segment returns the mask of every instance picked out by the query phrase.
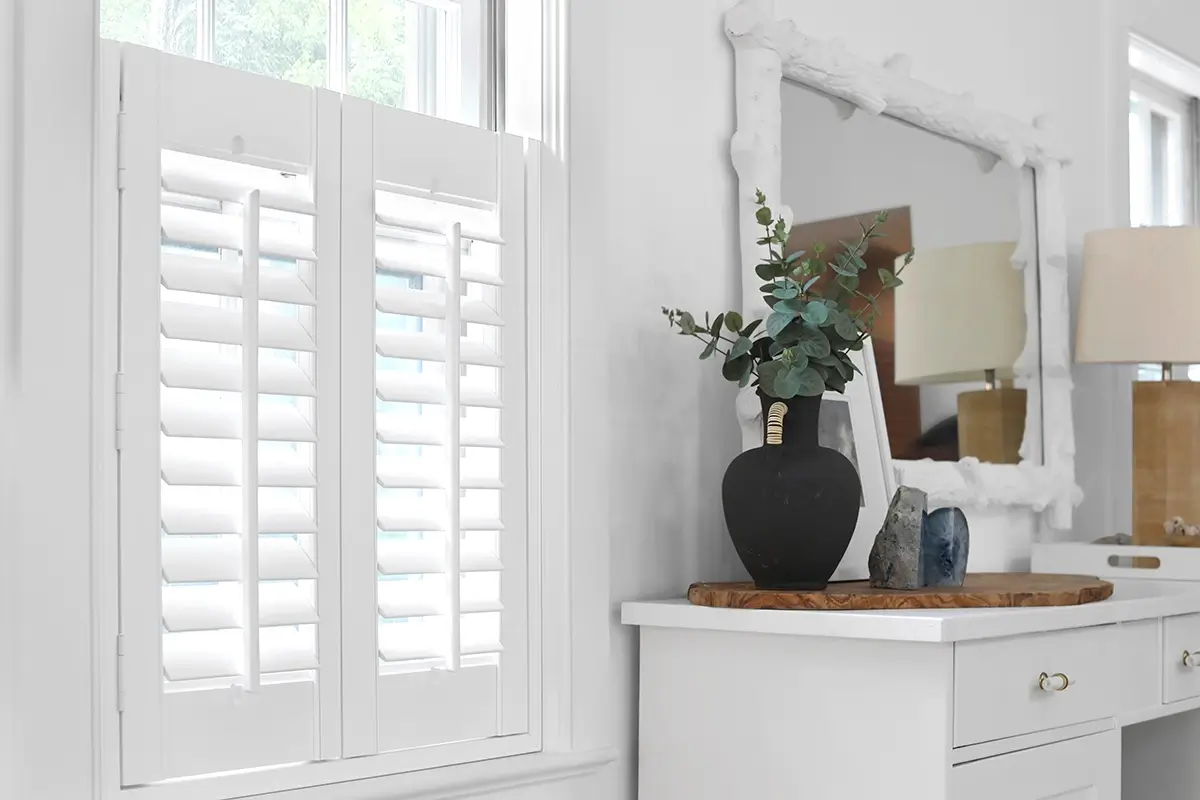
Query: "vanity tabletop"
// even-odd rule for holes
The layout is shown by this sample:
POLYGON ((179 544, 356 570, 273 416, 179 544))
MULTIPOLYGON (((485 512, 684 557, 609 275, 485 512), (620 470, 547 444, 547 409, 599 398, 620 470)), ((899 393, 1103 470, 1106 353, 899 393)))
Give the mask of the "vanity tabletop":
POLYGON ((1110 599, 1079 606, 1036 608, 1004 608, 864 611, 760 610, 702 607, 690 604, 686 599, 628 602, 622 604, 622 622, 628 625, 804 636, 915 642, 954 642, 1069 629, 1200 612, 1200 584, 1195 583, 1114 579, 1115 592, 1110 599))

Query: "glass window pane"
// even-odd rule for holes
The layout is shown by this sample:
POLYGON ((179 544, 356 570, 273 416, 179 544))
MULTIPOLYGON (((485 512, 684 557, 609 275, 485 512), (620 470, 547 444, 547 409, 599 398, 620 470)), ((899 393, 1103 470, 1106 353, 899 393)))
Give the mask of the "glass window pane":
POLYGON ((216 0, 214 57, 218 64, 313 86, 326 85, 328 35, 328 0, 216 0))
POLYGON ((348 11, 348 69, 347 92, 352 95, 394 107, 406 108, 405 84, 408 65, 407 13, 409 4, 403 0, 350 0, 348 11))
POLYGON ((488 71, 484 65, 487 0, 348 0, 348 36, 347 93, 387 105, 476 125, 481 123, 482 89, 486 84, 488 71))
POLYGON ((196 0, 101 0, 100 35, 105 38, 144 45, 171 53, 192 56, 196 50, 196 0))

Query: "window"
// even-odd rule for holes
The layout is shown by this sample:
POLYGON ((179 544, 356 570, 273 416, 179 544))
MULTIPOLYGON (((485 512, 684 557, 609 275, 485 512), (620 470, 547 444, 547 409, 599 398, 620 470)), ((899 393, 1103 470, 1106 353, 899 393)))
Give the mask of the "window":
POLYGON ((101 0, 100 35, 313 87, 325 87, 383 104, 475 125, 495 127, 496 82, 494 32, 499 30, 501 0, 101 0))
MULTIPOLYGON (((1200 69, 1178 57, 1136 37, 1132 37, 1129 54, 1132 71, 1129 113, 1130 223, 1133 227, 1197 225, 1200 195, 1197 168, 1197 127, 1200 123, 1195 92, 1200 91, 1200 69)), ((1139 364, 1137 380, 1154 381, 1163 380, 1163 366, 1159 364, 1139 364)), ((1200 365, 1174 365, 1171 377, 1184 380, 1200 380, 1200 365)))
POLYGON ((139 785, 197 776, 220 783, 213 796, 232 796, 485 759, 538 750, 538 727, 532 712, 536 572, 530 569, 532 496, 526 460, 526 238, 537 234, 537 220, 526 218, 526 174, 541 151, 519 138, 141 48, 124 48, 121 95, 119 515, 122 784, 139 785))

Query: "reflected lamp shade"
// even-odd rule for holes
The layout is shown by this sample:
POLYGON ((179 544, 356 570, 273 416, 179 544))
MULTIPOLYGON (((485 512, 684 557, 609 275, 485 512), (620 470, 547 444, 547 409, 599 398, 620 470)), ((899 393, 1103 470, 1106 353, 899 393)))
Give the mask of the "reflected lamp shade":
MULTIPOLYGON (((983 381, 987 370, 994 370, 997 380, 1012 380, 1014 367, 1025 342, 1024 285, 1021 271, 1012 264, 1015 242, 973 244, 917 251, 915 258, 902 274, 903 285, 895 290, 895 383, 903 385, 983 381)), ((904 262, 897 258, 897 268, 904 262)))
POLYGON ((1075 343, 1075 360, 1080 363, 1200 363, 1200 325, 1196 325, 1197 305, 1200 294, 1200 227, 1147 227, 1092 231, 1085 236, 1084 261, 1075 343))
POLYGON ((1077 322, 1075 360, 1082 363, 1132 363, 1155 362, 1164 364, 1163 381, 1135 381, 1132 388, 1133 422, 1133 544, 1153 546, 1194 543, 1194 537, 1175 536, 1164 523, 1178 516, 1192 524, 1200 520, 1200 383, 1170 380, 1169 363, 1200 364, 1200 326, 1194 322, 1196 299, 1200 294, 1200 227, 1145 227, 1096 231, 1086 234, 1084 245, 1084 265, 1077 322))

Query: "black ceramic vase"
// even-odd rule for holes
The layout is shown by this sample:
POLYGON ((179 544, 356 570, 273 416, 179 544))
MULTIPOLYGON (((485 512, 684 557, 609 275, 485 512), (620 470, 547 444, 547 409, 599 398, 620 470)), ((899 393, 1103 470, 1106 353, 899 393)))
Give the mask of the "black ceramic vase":
POLYGON ((764 424, 764 445, 738 455, 727 468, 721 489, 726 523, 740 558, 758 588, 822 590, 840 562, 855 532, 862 494, 859 476, 853 464, 841 453, 818 445, 818 425, 822 398, 818 396, 780 400, 761 395, 764 424), (775 403, 786 404, 787 412, 782 419, 782 437, 771 437, 770 410, 775 403), (782 444, 768 443, 774 438, 782 438, 782 444))

